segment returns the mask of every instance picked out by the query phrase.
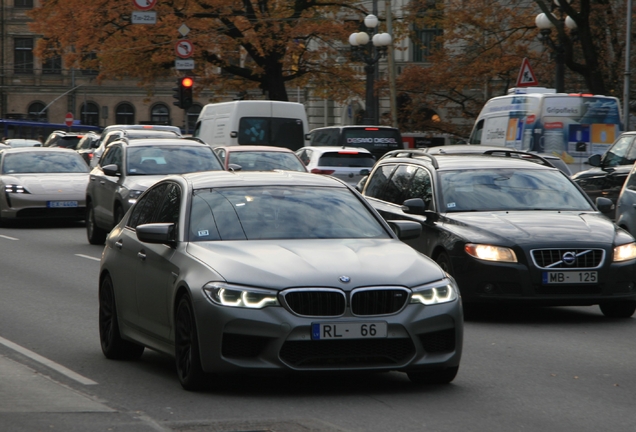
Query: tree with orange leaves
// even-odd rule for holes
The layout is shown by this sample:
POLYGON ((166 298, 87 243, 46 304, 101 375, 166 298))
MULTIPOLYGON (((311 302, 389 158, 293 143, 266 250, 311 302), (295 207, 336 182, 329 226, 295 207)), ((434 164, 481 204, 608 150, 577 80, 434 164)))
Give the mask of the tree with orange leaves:
POLYGON ((286 86, 302 87, 310 83, 318 94, 328 91, 334 100, 344 100, 353 92, 362 93, 361 83, 350 63, 341 64, 336 61, 339 51, 356 24, 347 25, 333 18, 345 12, 356 12, 348 0, 161 0, 156 3, 157 23, 152 25, 131 24, 130 17, 135 8, 130 0, 42 0, 41 7, 33 9, 30 14, 33 19, 32 29, 43 36, 36 49, 36 54, 43 57, 59 54, 73 67, 99 69, 99 79, 131 77, 139 79, 142 84, 151 84, 158 78, 171 75, 175 62, 174 48, 179 38, 178 28, 184 23, 191 29, 187 37, 194 45, 193 56, 198 84, 227 92, 261 88, 271 100, 288 100, 286 86))

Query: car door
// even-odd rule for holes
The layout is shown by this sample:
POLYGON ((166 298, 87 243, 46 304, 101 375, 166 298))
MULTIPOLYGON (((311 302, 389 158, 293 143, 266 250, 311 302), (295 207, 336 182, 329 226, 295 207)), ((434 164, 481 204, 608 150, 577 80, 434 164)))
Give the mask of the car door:
MULTIPOLYGON (((139 243, 139 249, 137 253, 138 262, 135 279, 135 287, 139 317, 139 325, 156 337, 164 340, 168 340, 170 333, 171 299, 173 286, 179 274, 179 268, 171 261, 176 251, 171 245, 159 244, 139 243)), ((180 187, 173 183, 162 183, 152 190, 153 194, 159 193, 162 199, 157 198, 153 203, 157 208, 152 217, 152 223, 175 223, 175 229, 178 229, 181 200, 182 195, 180 187)))
POLYGON ((121 156, 122 150, 120 146, 111 146, 106 151, 98 166, 90 172, 90 178, 91 198, 97 224, 102 227, 111 227, 113 222, 112 209, 113 199, 120 177, 106 175, 103 170, 103 166, 114 164, 121 167, 121 156))

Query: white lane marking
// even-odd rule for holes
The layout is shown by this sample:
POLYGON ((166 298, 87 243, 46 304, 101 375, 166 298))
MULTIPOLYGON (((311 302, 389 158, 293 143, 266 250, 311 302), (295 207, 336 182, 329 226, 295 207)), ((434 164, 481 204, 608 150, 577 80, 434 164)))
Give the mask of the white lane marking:
POLYGON ((97 261, 101 261, 101 258, 98 258, 86 255, 80 254, 75 254, 76 256, 92 260, 97 261))
POLYGON ((4 238, 10 240, 18 241, 20 239, 12 237, 3 235, 0 235, 0 238, 4 238))
POLYGON ((0 338, 0 343, 13 350, 21 354, 66 376, 84 385, 96 385, 98 383, 83 376, 67 368, 44 357, 21 346, 1 337, 0 338))

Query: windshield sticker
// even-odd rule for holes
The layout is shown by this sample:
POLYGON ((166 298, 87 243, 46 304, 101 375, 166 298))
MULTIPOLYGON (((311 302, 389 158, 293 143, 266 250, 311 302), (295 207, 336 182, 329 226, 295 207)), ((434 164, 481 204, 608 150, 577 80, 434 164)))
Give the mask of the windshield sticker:
POLYGON ((201 231, 197 231, 199 232, 197 233, 199 237, 202 237, 209 236, 209 231, 207 230, 199 230, 201 231))
POLYGON ((456 203, 454 202, 449 203, 447 204, 447 208, 454 208, 456 207, 456 203))

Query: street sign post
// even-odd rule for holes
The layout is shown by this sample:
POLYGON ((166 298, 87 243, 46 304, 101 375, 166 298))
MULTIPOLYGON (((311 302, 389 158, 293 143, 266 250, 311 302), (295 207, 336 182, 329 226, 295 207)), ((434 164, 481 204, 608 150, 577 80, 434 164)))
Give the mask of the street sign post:
POLYGON ((72 113, 70 112, 68 112, 65 117, 65 123, 68 127, 72 126, 74 121, 74 117, 72 113))

